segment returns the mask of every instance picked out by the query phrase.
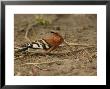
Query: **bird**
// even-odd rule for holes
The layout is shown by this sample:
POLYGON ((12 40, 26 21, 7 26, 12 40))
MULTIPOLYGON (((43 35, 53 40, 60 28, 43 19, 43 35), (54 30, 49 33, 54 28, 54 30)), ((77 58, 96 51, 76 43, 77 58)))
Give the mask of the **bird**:
POLYGON ((24 47, 20 50, 23 51, 24 51, 28 49, 28 48, 37 49, 41 49, 45 50, 46 53, 48 53, 54 50, 59 47, 59 45, 63 43, 64 41, 63 37, 57 32, 53 31, 50 31, 51 34, 43 37, 42 39, 34 41, 30 43, 27 43, 21 46, 24 47))

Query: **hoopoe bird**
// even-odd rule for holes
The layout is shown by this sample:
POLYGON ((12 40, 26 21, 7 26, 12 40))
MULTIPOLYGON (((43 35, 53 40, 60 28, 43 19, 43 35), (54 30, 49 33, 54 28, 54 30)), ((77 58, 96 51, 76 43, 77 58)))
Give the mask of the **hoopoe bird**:
POLYGON ((51 31, 51 35, 49 36, 44 37, 40 40, 39 40, 29 43, 22 45, 23 48, 20 50, 23 51, 28 50, 28 48, 37 49, 42 49, 46 51, 46 53, 48 53, 55 49, 61 44, 65 41, 64 40, 63 38, 59 33, 51 31))

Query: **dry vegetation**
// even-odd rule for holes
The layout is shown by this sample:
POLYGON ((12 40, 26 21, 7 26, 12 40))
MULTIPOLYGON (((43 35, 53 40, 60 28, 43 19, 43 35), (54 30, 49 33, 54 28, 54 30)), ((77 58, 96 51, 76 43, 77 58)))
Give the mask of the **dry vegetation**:
POLYGON ((68 15, 62 14, 58 14, 48 15, 50 14, 44 15, 35 15, 37 14, 29 15, 25 15, 15 14, 14 19, 14 47, 16 48, 23 44, 28 43, 29 41, 25 39, 26 32, 29 31, 28 35, 27 33, 28 38, 32 41, 39 39, 46 35, 51 31, 49 30, 54 30, 58 32, 62 35, 66 42, 68 42, 67 44, 63 44, 58 48, 47 55, 46 56, 43 52, 43 50, 35 50, 29 49, 28 51, 18 52, 17 53, 15 49, 14 58, 14 75, 17 76, 96 76, 97 74, 97 50, 96 46, 97 40, 97 15, 93 14, 89 15, 85 14, 72 14, 68 15))

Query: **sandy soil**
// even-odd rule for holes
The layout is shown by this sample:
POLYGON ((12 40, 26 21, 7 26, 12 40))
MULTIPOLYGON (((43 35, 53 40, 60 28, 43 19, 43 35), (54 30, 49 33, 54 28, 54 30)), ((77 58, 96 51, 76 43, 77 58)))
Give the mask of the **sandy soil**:
POLYGON ((32 41, 34 41, 42 38, 44 36, 49 34, 50 30, 54 30, 60 33, 67 42, 73 44, 68 46, 69 45, 63 44, 58 48, 47 55, 45 55, 41 52, 44 50, 35 50, 29 49, 28 51, 20 52, 16 52, 15 50, 14 57, 14 75, 17 76, 96 76, 97 74, 97 50, 96 46, 97 42, 97 15, 93 14, 71 14, 67 15, 63 14, 58 14, 48 15, 50 14, 44 15, 38 15, 34 14, 28 15, 24 15, 16 14, 14 17, 14 46, 15 48, 20 46, 21 45, 29 42, 29 41, 25 39, 25 34, 28 28, 30 28, 28 35, 29 39, 32 41), (44 25, 40 25, 32 26, 32 25, 37 23, 36 17, 40 16, 49 22, 50 23, 45 26, 44 25))

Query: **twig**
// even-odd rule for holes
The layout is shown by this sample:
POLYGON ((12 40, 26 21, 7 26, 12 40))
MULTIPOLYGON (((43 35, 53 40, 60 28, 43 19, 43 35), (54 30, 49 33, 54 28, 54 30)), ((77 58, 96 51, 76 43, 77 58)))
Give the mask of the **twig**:
POLYGON ((70 46, 96 46, 96 44, 91 44, 93 45, 87 44, 82 44, 72 43, 65 41, 63 42, 70 46))
POLYGON ((61 61, 62 62, 64 60, 59 60, 55 61, 47 62, 35 63, 26 63, 22 65, 33 65, 39 69, 41 70, 48 71, 50 70, 48 69, 46 69, 45 67, 45 69, 38 66, 39 65, 44 64, 48 64, 57 62, 61 61))
POLYGON ((25 65, 35 65, 48 64, 58 62, 62 62, 64 60, 59 60, 55 61, 46 62, 36 63, 25 63, 25 65))

